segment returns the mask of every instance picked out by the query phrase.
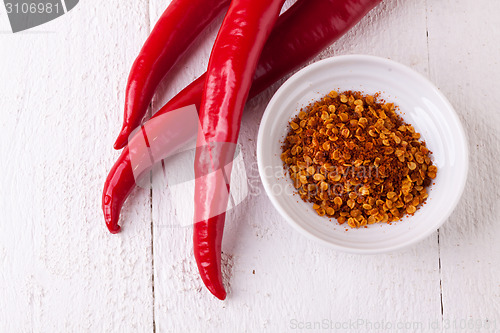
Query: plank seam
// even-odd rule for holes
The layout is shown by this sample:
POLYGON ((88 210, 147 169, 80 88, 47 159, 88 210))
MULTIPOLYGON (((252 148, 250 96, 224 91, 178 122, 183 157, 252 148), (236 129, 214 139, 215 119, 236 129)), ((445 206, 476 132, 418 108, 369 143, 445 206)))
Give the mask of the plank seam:
POLYGON ((442 278, 441 260, 440 255, 440 244, 439 229, 437 230, 438 252, 438 256, 439 272, 440 284, 439 282, 440 290, 440 298, 441 314, 441 318, 442 324, 444 321, 444 316, 443 297, 442 278))
MULTIPOLYGON (((443 327, 444 319, 443 291, 442 285, 442 271, 441 262, 440 239, 440 229, 437 229, 437 236, 438 258, 439 282, 440 300, 441 322, 441 327, 443 327)), ((430 55, 429 39, 428 18, 428 9, 429 5, 427 0, 423 3, 425 4, 425 15, 426 36, 427 56, 427 74, 429 79, 431 78, 430 55)))
POLYGON ((153 193, 152 180, 152 176, 151 174, 150 201, 151 223, 150 229, 151 227, 151 265, 152 269, 151 272, 152 294, 152 312, 153 328, 153 332, 155 333, 156 331, 155 314, 155 287, 154 274, 155 270, 154 263, 154 245, 153 212, 153 193))
MULTIPOLYGON (((153 179, 152 172, 150 172, 150 191, 149 196, 150 202, 151 234, 151 268, 152 300, 152 319, 153 333, 157 332, 156 331, 155 308, 156 301, 155 300, 155 284, 154 277, 155 273, 154 260, 154 228, 153 205, 153 179)), ((148 33, 151 33, 152 27, 151 17, 152 19, 151 11, 152 9, 151 0, 147 2, 148 9, 147 10, 147 15, 148 33)), ((150 118, 153 112, 153 98, 148 107, 148 112, 150 118)))

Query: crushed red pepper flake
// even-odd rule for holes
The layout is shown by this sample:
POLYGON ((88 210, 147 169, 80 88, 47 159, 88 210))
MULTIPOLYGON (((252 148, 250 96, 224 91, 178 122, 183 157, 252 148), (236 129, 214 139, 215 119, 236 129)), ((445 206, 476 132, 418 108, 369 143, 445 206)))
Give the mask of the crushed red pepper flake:
POLYGON ((406 215, 413 215, 428 197, 427 188, 436 177, 437 167, 432 163, 429 150, 412 125, 406 124, 396 111, 398 107, 391 103, 386 103, 377 95, 364 95, 359 92, 348 91, 342 92, 332 91, 321 99, 300 110, 299 114, 291 121, 288 133, 283 143, 281 158, 299 196, 305 201, 313 204, 313 208, 319 215, 336 218, 339 224, 346 224, 354 229, 376 223, 388 223, 399 220, 406 215))

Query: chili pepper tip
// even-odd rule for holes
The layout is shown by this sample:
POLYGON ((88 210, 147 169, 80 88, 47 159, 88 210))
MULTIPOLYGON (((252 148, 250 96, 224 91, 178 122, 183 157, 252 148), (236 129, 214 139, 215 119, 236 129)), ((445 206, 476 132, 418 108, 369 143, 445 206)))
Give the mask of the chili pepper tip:
POLYGON ((115 148, 113 149, 119 150, 125 147, 125 146, 128 142, 128 138, 129 130, 127 127, 124 127, 120 132, 120 133, 115 142, 113 146, 115 148))
POLYGON ((210 292, 216 297, 220 300, 225 300, 227 295, 226 291, 224 289, 220 290, 213 290, 210 288, 209 287, 210 292))
POLYGON ((110 233, 115 234, 119 233, 121 231, 121 227, 118 225, 110 226, 112 225, 107 225, 108 229, 110 233))

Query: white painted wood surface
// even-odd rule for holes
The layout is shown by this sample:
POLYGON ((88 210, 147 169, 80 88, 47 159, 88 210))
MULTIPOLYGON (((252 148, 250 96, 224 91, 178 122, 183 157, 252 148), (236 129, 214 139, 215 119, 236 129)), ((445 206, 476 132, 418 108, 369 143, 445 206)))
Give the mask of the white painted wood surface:
MULTIPOLYGON (((155 182, 153 190, 137 189, 126 203, 121 221, 123 232, 112 236, 105 228, 100 208, 100 192, 107 172, 118 155, 111 147, 122 117, 125 84, 130 66, 151 28, 170 0, 94 2, 82 1, 71 12, 51 22, 24 33, 10 34, 4 9, 0 7, 0 332, 143 332, 296 331, 303 326, 320 324, 320 329, 303 329, 308 332, 340 327, 344 331, 394 331, 401 326, 416 331, 500 331, 500 218, 499 191, 500 115, 495 105, 500 86, 500 20, 500 3, 486 0, 384 1, 352 30, 315 60, 333 55, 359 53, 377 55, 401 62, 430 78, 452 102, 466 128, 471 156, 469 180, 460 205, 439 232, 405 251, 386 255, 364 256, 338 253, 306 239, 290 228, 273 208, 264 193, 255 166, 255 145, 259 121, 266 105, 279 83, 247 104, 240 137, 252 195, 228 214, 223 246, 224 268, 229 293, 227 301, 218 301, 203 288, 192 254, 192 229, 186 225, 192 216, 172 189, 155 182)), ((166 79, 153 104, 153 112, 204 71, 220 19, 205 32, 189 54, 166 79)), ((165 163, 165 182, 171 185, 186 176, 188 155, 165 163)))

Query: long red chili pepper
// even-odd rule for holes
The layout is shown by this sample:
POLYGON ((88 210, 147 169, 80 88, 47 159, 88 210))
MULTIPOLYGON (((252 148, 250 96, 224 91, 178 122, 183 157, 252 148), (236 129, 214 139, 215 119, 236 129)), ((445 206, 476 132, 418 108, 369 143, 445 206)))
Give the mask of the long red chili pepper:
POLYGON ((247 99, 261 52, 270 33, 277 19, 284 0, 233 0, 223 22, 213 47, 209 62, 199 114, 201 128, 198 134, 195 162, 195 194, 193 247, 195 257, 202 280, 213 295, 222 300, 226 297, 221 271, 221 246, 226 210, 229 198, 229 180, 231 172, 230 164, 233 159, 238 138, 244 105, 247 99))
POLYGON ((203 29, 229 4, 230 0, 173 0, 159 19, 145 43, 134 63, 130 72, 127 85, 123 125, 119 135, 114 145, 115 149, 122 149, 126 144, 130 133, 139 126, 141 121, 146 113, 148 107, 159 84, 162 79, 186 51, 203 29))
MULTIPOLYGON (((286 12, 281 15, 262 52, 255 74, 249 97, 255 96, 289 72, 306 62, 343 35, 352 27, 370 10, 382 0, 298 0, 286 12)), ((104 186, 102 201, 102 206, 106 224, 111 233, 117 233, 120 229, 118 223, 120 212, 123 204, 135 185, 135 179, 131 159, 131 155, 135 156, 134 165, 138 163, 149 166, 143 168, 144 173, 149 171, 155 163, 168 156, 173 152, 175 145, 165 144, 161 146, 163 152, 158 153, 157 158, 151 161, 148 149, 144 144, 132 144, 139 141, 138 137, 144 136, 142 131, 136 134, 128 147, 124 149, 109 173, 104 186)), ((152 117, 160 117, 170 112, 189 105, 194 105, 199 109, 205 76, 202 75, 178 94, 152 117)), ((186 125, 174 123, 168 124, 160 122, 155 124, 152 119, 145 123, 145 127, 162 127, 154 132, 170 133, 171 129, 181 127, 186 125)), ((196 136, 196 131, 185 135, 196 136)))

